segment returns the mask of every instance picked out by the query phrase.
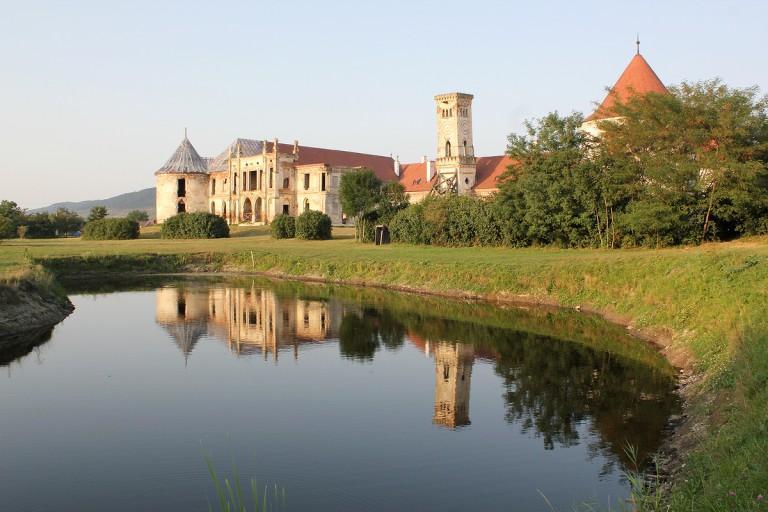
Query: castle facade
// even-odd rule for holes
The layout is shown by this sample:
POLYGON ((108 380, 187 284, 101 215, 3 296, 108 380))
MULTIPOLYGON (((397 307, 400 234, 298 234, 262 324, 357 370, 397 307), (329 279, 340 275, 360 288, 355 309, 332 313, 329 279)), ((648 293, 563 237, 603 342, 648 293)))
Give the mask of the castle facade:
MULTIPOLYGON (((328 214, 335 225, 349 222, 342 210, 339 195, 341 177, 346 173, 365 168, 372 170, 382 182, 400 182, 411 202, 417 202, 429 195, 447 193, 488 196, 498 191, 499 179, 514 162, 506 155, 476 157, 474 149, 472 119, 472 95, 455 92, 434 96, 437 145, 435 160, 424 157, 418 163, 401 163, 398 158, 331 149, 281 143, 277 140, 236 139, 214 158, 201 157, 186 136, 168 161, 156 173, 156 220, 160 223, 180 212, 209 212, 223 217, 231 224, 265 224, 281 213, 296 216, 307 210, 316 210, 328 214)), ((601 122, 613 122, 619 120, 614 111, 616 102, 625 102, 632 94, 667 93, 665 87, 638 51, 596 111, 585 120, 582 130, 599 137, 601 122)))

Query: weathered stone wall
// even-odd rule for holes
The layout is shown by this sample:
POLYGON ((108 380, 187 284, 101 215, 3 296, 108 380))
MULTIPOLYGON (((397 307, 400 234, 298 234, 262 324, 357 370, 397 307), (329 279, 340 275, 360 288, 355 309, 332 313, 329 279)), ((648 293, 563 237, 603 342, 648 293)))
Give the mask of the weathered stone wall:
POLYGON ((208 203, 209 191, 209 179, 207 174, 161 174, 156 177, 156 214, 157 222, 161 223, 170 217, 178 213, 179 202, 184 201, 186 212, 207 212, 211 209, 208 203), (177 195, 179 179, 185 179, 185 197, 181 198, 177 195))

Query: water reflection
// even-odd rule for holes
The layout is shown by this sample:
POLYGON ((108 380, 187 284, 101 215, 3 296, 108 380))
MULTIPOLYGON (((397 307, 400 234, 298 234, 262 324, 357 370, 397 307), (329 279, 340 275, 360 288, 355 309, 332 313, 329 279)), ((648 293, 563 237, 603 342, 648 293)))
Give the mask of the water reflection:
MULTIPOLYGON (((614 345, 589 330, 595 344, 579 343, 514 328, 518 318, 508 327, 427 314, 412 304, 405 308, 338 297, 315 297, 253 285, 247 286, 201 286, 166 287, 157 289, 157 323, 164 327, 186 359, 204 337, 224 342, 236 356, 260 355, 279 361, 279 353, 289 351, 296 360, 303 346, 337 341, 341 357, 361 363, 371 363, 379 350, 400 350, 406 343, 434 359, 434 396, 433 425, 453 429, 470 425, 470 395, 473 366, 477 358, 491 362, 503 385, 502 396, 506 421, 526 434, 541 438, 545 450, 579 445, 585 426, 598 437, 589 447, 591 454, 607 456, 604 472, 610 472, 615 461, 629 463, 625 451, 628 442, 637 448, 641 459, 657 450, 665 434, 667 419, 678 407, 669 368, 648 366, 645 360, 654 360, 652 355, 630 351, 625 340, 614 345)), ((565 316, 566 327, 573 320, 565 316)))

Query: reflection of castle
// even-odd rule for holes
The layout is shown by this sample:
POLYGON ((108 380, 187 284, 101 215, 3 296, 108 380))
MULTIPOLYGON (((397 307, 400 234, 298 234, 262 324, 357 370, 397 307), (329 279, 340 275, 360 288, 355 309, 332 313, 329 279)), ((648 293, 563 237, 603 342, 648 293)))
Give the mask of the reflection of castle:
POLYGON ((185 356, 189 355, 200 338, 208 336, 224 341, 233 353, 247 355, 262 352, 265 358, 271 352, 276 360, 281 349, 293 347, 294 357, 298 357, 298 345, 306 343, 318 343, 337 336, 341 314, 339 304, 313 300, 281 299, 273 291, 256 288, 194 288, 163 288, 157 290, 156 321, 167 330, 185 356))

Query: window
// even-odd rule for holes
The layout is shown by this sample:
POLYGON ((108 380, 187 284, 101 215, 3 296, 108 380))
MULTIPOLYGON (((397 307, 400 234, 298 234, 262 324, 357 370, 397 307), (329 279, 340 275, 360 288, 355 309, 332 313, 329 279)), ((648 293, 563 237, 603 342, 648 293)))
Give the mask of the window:
POLYGON ((269 187, 270 189, 274 188, 273 182, 274 178, 274 173, 272 168, 270 168, 269 173, 269 187))
POLYGON ((216 194, 216 181, 214 178, 211 183, 211 194, 214 195, 216 194))
POLYGON ((289 206, 288 204, 284 204, 282 209, 282 213, 285 215, 288 215, 289 213, 289 206))
POLYGON ((288 189, 290 184, 289 182, 289 178, 287 176, 283 181, 283 187, 284 189, 288 189))
POLYGON ((256 190, 258 179, 258 175, 257 171, 249 171, 249 187, 248 189, 252 191, 256 190))
POLYGON ((309 189, 310 179, 310 175, 307 173, 306 173, 302 176, 304 176, 304 190, 308 190, 309 189))
POLYGON ((237 191, 237 175, 235 174, 233 178, 233 193, 236 193, 237 191))
POLYGON ((326 173, 322 173, 321 176, 321 191, 326 191, 326 173))
POLYGON ((186 193, 185 180, 184 178, 181 178, 177 180, 177 197, 185 197, 186 193))
POLYGON ((184 213, 186 210, 184 201, 179 201, 179 203, 177 205, 177 213, 184 213))
POLYGON ((451 145, 450 141, 446 141, 445 150, 445 157, 451 157, 451 145))
POLYGON ((305 212, 310 210, 310 206, 309 199, 305 199, 304 202, 304 210, 305 212))
POLYGON ((216 213, 215 206, 215 202, 211 202, 210 207, 210 212, 211 214, 215 214, 216 213))
POLYGON ((243 172, 242 175, 242 190, 244 191, 248 189, 246 187, 247 183, 247 176, 246 172, 243 172))
POLYGON ((263 183, 264 181, 263 176, 264 172, 265 171, 261 170, 259 172, 259 179, 258 188, 259 190, 263 190, 263 183))

